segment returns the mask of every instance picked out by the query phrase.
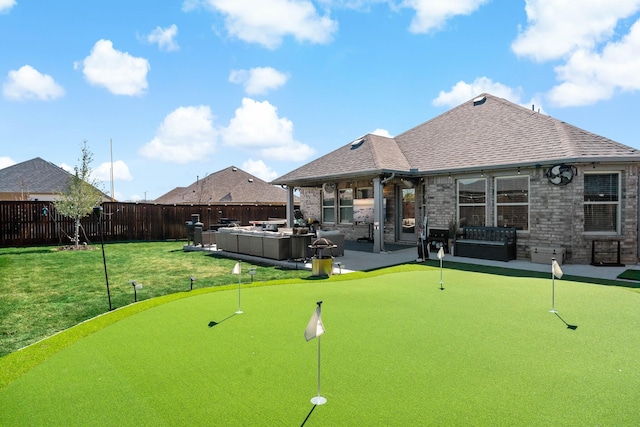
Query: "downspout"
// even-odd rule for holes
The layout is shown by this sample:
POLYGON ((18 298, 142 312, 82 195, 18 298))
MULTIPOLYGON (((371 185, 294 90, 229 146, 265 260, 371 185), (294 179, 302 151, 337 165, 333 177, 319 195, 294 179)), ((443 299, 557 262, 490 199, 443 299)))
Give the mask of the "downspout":
POLYGON ((382 180, 381 183, 382 186, 386 185, 386 183, 394 179, 396 174, 394 171, 389 177, 382 180))
POLYGON ((384 251, 384 198, 383 191, 385 184, 394 179, 395 175, 394 171, 389 177, 382 179, 379 177, 375 177, 373 181, 374 183, 374 206, 373 253, 379 253, 384 251))

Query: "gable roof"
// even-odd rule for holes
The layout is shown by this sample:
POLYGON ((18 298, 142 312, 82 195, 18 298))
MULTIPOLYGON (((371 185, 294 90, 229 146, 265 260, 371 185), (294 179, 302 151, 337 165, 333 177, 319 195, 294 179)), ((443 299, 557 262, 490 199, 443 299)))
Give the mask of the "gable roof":
POLYGON ((0 193, 26 193, 49 194, 55 194, 59 193, 68 187, 72 175, 68 172, 52 163, 38 157, 1 169, 0 170, 0 193))
POLYGON ((412 166, 394 139, 378 135, 367 134, 342 147, 319 158, 273 181, 273 183, 286 183, 292 181, 312 180, 317 177, 323 177, 327 179, 354 178, 385 172, 402 171, 409 171, 412 166))
POLYGON ((298 185, 344 177, 356 177, 365 173, 371 175, 394 172, 410 175, 419 175, 543 164, 612 161, 640 161, 640 151, 607 138, 592 133, 489 94, 483 94, 391 139, 367 134, 360 148, 350 151, 350 144, 336 150, 275 180, 279 184, 294 183, 298 185))
POLYGON ((286 190, 272 185, 234 166, 230 166, 196 181, 187 187, 178 187, 154 200, 155 203, 164 204, 198 204, 217 203, 240 204, 254 203, 265 204, 281 204, 286 203, 287 194, 286 190))

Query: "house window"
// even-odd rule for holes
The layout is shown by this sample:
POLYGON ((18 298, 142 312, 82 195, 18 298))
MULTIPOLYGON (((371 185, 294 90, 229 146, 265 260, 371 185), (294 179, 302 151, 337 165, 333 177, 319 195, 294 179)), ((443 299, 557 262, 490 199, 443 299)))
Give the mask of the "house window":
POLYGON ((620 173, 586 173, 584 176, 584 232, 591 232, 620 233, 620 173))
POLYGON ((335 188, 331 188, 334 186, 324 185, 322 193, 323 193, 322 206, 323 223, 335 224, 335 188))
POLYGON ((471 179, 462 179, 458 180, 458 202, 459 214, 458 223, 460 227, 469 226, 484 226, 486 213, 486 178, 473 178, 471 179))
POLYGON ((340 189, 338 192, 339 196, 339 222, 342 224, 349 224, 353 223, 353 189, 349 188, 344 189, 340 189))
POLYGON ((496 178, 495 182, 496 220, 496 226, 514 227, 518 230, 528 230, 529 206, 529 177, 525 176, 520 176, 516 177, 502 177, 496 178))
POLYGON ((366 199, 373 198, 373 188, 371 187, 361 187, 356 189, 356 199, 366 199))

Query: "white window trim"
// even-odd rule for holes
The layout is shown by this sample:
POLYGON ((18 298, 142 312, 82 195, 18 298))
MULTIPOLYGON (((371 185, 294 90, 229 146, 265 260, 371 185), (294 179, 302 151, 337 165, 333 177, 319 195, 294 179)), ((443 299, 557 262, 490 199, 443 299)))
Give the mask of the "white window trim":
POLYGON ((486 220, 488 212, 488 180, 486 177, 478 176, 477 177, 461 178, 457 180, 456 185, 456 195, 455 193, 456 201, 456 219, 458 227, 461 228, 460 221, 460 207, 475 206, 480 206, 484 205, 485 210, 484 215, 486 224, 486 220), (485 192, 484 190, 485 197, 485 203, 469 204, 460 204, 459 199, 460 201, 459 193, 460 195, 460 183, 467 180, 473 180, 476 179, 480 179, 484 180, 485 186, 485 192))
POLYGON ((355 200, 355 195, 356 191, 352 188, 342 188, 337 190, 337 196, 335 200, 337 201, 337 213, 338 211, 337 223, 345 225, 353 224, 353 200, 355 200), (342 206, 340 195, 341 192, 345 192, 351 190, 351 199, 352 203, 351 206, 342 206), (349 222, 343 222, 341 213, 342 209, 347 209, 351 208, 352 213, 351 216, 352 220, 349 222))
POLYGON ((503 225, 498 223, 498 206, 527 206, 527 229, 517 230, 518 233, 527 233, 530 231, 531 213, 531 204, 530 202, 531 198, 531 194, 530 177, 526 175, 510 175, 506 176, 500 176, 494 178, 494 192, 493 196, 494 212, 494 225, 499 227, 503 225), (517 203, 498 203, 498 188, 497 181, 500 179, 527 179, 527 192, 529 201, 525 203, 521 202, 517 203))
POLYGON ((321 189, 321 206, 322 224, 335 225, 336 223, 335 219, 337 218, 337 210, 336 210, 338 202, 337 201, 337 191, 338 190, 334 189, 333 194, 334 198, 334 202, 333 206, 329 206, 324 204, 325 200, 324 196, 325 192, 324 189, 321 189), (332 208, 333 212, 334 221, 328 222, 325 218, 325 209, 329 209, 332 208))
POLYGON ((583 213, 585 205, 610 205, 617 204, 616 215, 616 231, 583 231, 584 236, 617 236, 621 235, 622 207, 622 171, 618 170, 598 170, 596 171, 585 171, 583 175, 596 175, 617 174, 618 180, 618 198, 617 202, 590 202, 584 201, 584 185, 583 188, 583 213))

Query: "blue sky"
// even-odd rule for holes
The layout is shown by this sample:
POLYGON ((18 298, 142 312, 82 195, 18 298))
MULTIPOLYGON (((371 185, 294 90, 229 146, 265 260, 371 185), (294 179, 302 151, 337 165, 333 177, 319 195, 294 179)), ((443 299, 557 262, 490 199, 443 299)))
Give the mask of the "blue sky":
POLYGON ((110 193, 111 140, 115 196, 119 200, 151 199, 232 165, 270 181, 365 134, 373 132, 395 136, 485 92, 499 96, 635 148, 640 148, 637 125, 640 109, 640 0, 281 0, 195 0, 173 1, 142 0, 50 1, 0 0, 0 168, 38 157, 67 168, 77 165, 85 139, 94 158, 91 168, 110 193))

